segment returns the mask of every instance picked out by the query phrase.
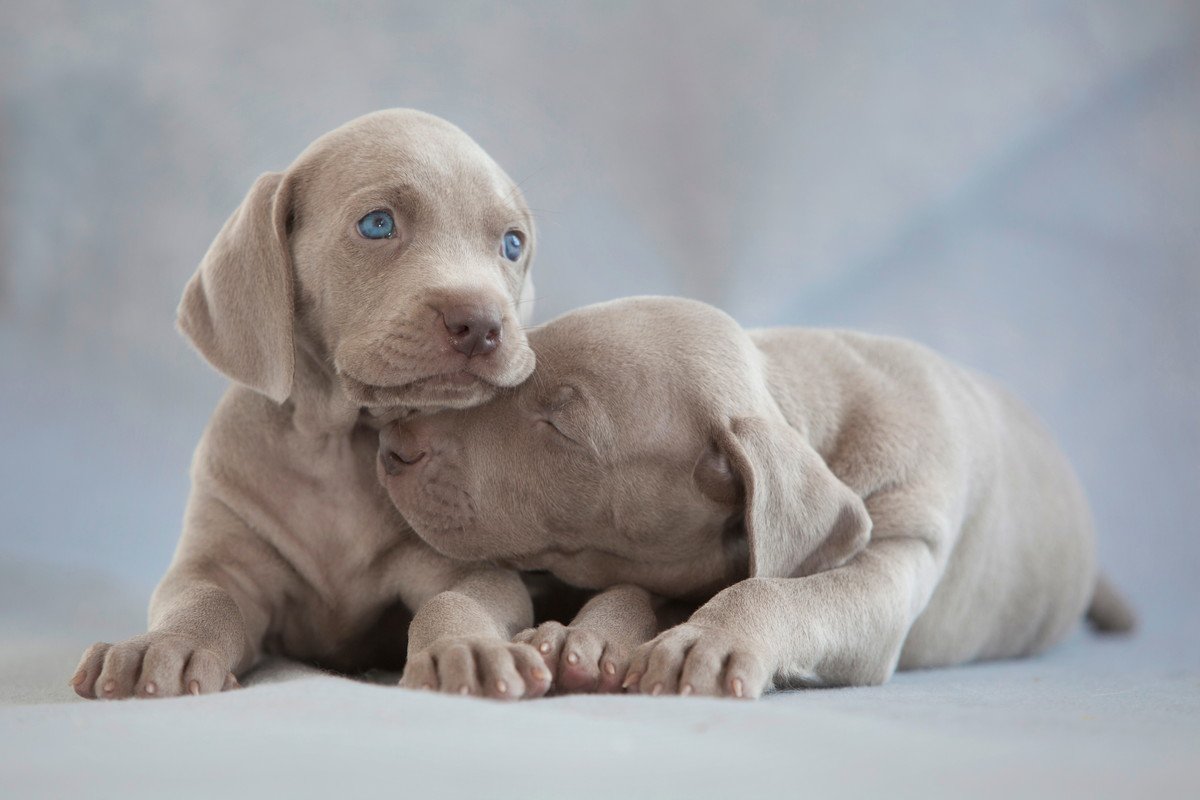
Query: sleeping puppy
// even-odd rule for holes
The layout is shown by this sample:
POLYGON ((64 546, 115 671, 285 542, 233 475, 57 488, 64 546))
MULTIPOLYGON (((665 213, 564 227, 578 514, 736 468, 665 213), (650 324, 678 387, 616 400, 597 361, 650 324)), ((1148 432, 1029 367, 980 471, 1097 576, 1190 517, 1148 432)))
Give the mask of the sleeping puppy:
POLYGON ((1089 510, 1067 460, 1029 411, 992 383, 910 342, 858 333, 794 328, 743 331, 729 316, 707 305, 682 299, 632 298, 575 310, 530 334, 539 365, 531 380, 478 408, 399 422, 382 431, 381 472, 391 498, 425 542, 452 559, 487 559, 519 569, 546 569, 575 586, 604 590, 569 628, 550 626, 523 634, 578 687, 755 698, 769 686, 855 685, 884 683, 894 671, 1032 654, 1063 638, 1090 603, 1093 622, 1103 629, 1126 629, 1133 620, 1117 595, 1097 575, 1089 510), (690 618, 633 650, 636 640, 653 636, 655 601, 645 592, 702 603, 690 618))
POLYGON ((443 686, 500 697, 540 694, 550 682, 535 649, 510 643, 511 634, 531 624, 530 597, 517 576, 494 567, 450 561, 421 542, 398 515, 375 477, 379 425, 411 409, 466 408, 526 379, 535 365, 517 314, 518 297, 531 302, 532 219, 515 185, 473 140, 442 119, 411 110, 390 110, 364 116, 318 139, 284 172, 261 175, 217 237, 183 295, 179 326, 209 363, 236 382, 222 399, 197 449, 192 469, 193 486, 175 558, 151 600, 148 633, 118 644, 97 643, 85 653, 71 684, 87 698, 157 697, 212 692, 231 685, 267 651, 345 671, 401 666, 407 651, 439 658, 443 686))

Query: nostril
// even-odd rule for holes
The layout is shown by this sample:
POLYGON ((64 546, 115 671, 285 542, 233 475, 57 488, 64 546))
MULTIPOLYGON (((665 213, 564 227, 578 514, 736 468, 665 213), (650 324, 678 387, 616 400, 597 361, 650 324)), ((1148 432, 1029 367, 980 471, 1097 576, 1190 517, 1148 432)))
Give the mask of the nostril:
POLYGON ((385 473, 391 476, 395 476, 401 472, 403 468, 403 463, 395 453, 387 450, 380 452, 380 457, 385 473))
POLYGON ((427 454, 423 451, 419 451, 414 454, 405 454, 389 449, 384 449, 380 451, 380 456, 385 472, 389 475, 394 476, 399 474, 406 466, 410 466, 419 462, 427 454))
POLYGON ((443 324, 448 333, 451 347, 469 357, 488 354, 498 348, 502 340, 502 317, 498 308, 490 306, 453 306, 441 309, 443 324))
POLYGON ((425 457, 426 451, 407 430, 393 428, 384 430, 381 434, 378 453, 381 463, 386 473, 391 476, 397 475, 406 467, 417 463, 425 457))

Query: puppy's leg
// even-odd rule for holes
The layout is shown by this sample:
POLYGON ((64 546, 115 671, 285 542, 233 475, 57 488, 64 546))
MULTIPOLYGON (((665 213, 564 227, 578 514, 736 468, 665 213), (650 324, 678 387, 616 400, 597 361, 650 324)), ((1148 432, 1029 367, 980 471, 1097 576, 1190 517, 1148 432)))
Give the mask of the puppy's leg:
POLYGON ((533 619, 532 604, 528 591, 517 573, 492 567, 479 566, 460 571, 449 582, 448 588, 420 603, 409 629, 408 658, 400 685, 405 688, 424 689, 505 699, 542 696, 550 687, 550 675, 537 651, 529 644, 510 641, 515 632, 530 625, 533 619))
POLYGON ((168 697, 186 693, 204 694, 238 686, 235 674, 249 668, 259 656, 259 646, 269 618, 261 593, 279 578, 271 574, 279 558, 261 543, 223 504, 197 497, 191 506, 177 557, 151 599, 149 632, 114 645, 102 642, 92 645, 83 656, 70 685, 84 698, 168 697))
POLYGON ((518 634, 514 641, 530 644, 538 650, 551 674, 555 689, 564 692, 612 692, 618 690, 624 678, 634 648, 652 638, 658 630, 657 612, 663 602, 638 586, 620 585, 598 593, 587 602, 567 627, 553 620, 518 634))
POLYGON ((672 692, 755 698, 774 680, 782 684, 860 685, 884 683, 894 672, 906 635, 932 595, 946 562, 951 536, 944 519, 919 493, 899 491, 868 500, 867 507, 875 522, 871 543, 844 567, 800 578, 751 578, 728 587, 698 609, 687 622, 661 634, 634 654, 626 684, 631 690, 654 694, 672 692))
POLYGON ((115 644, 97 643, 86 651, 71 683, 80 696, 91 699, 117 699, 129 697, 169 697, 185 693, 201 694, 214 692, 237 685, 234 673, 252 663, 244 616, 230 589, 220 583, 220 574, 194 564, 180 564, 170 570, 156 592, 151 606, 150 629, 146 634, 115 644))

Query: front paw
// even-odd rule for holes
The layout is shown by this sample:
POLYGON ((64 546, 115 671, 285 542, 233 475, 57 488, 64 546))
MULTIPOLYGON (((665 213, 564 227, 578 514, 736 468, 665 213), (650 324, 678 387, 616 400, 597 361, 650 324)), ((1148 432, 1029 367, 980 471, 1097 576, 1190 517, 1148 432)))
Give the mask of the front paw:
POLYGON ((536 650, 527 644, 514 643, 488 637, 449 637, 438 641, 409 657, 399 685, 404 688, 429 690, 510 700, 543 696, 550 687, 550 676, 536 650))
POLYGON ((672 694, 756 699, 767 688, 771 675, 763 648, 733 630, 690 623, 684 623, 668 630, 637 649, 633 655, 623 686, 628 691, 654 695, 672 694))
POLYGON ((529 644, 539 652, 551 674, 554 687, 557 691, 565 693, 614 692, 619 690, 627 669, 632 646, 582 626, 565 626, 558 622, 550 621, 516 635, 514 641, 529 644))
POLYGON ((116 644, 96 643, 85 652, 70 684, 79 696, 89 699, 120 699, 132 697, 169 697, 187 693, 196 695, 216 692, 240 686, 235 677, 217 653, 201 646, 188 637, 169 633, 151 632, 116 644))

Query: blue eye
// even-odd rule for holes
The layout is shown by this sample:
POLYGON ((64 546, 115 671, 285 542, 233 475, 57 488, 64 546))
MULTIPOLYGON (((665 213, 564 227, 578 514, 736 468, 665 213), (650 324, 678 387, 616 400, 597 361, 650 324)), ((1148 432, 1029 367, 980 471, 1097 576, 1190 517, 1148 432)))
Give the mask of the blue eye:
POLYGON ((502 242, 502 250, 504 257, 511 261, 517 261, 521 256, 523 245, 523 239, 520 233, 510 231, 504 235, 502 242))
POLYGON ((357 226, 360 233, 368 239, 378 239, 391 238, 395 230, 395 223, 390 213, 384 210, 377 210, 369 213, 359 220, 357 226))

